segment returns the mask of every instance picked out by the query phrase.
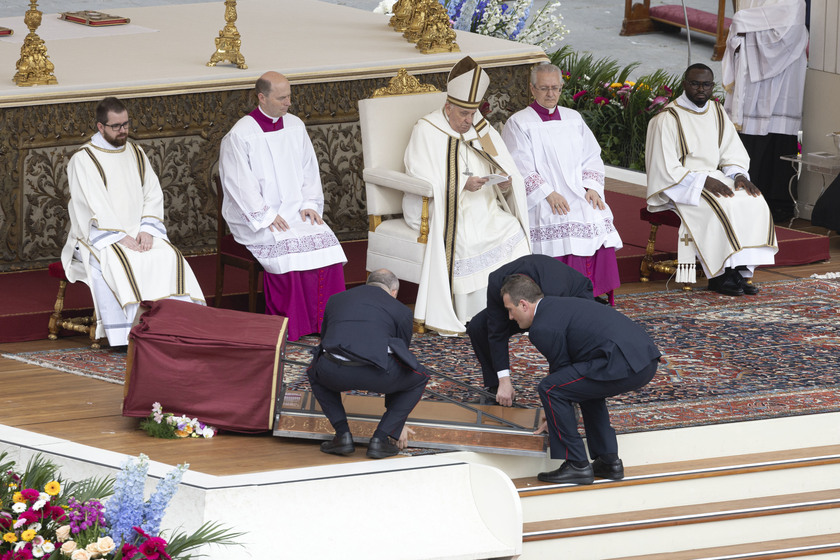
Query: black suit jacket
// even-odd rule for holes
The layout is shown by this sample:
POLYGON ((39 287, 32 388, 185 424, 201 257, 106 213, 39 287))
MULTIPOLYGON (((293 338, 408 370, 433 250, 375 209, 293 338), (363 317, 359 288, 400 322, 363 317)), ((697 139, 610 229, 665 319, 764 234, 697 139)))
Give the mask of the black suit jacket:
POLYGON ((581 273, 552 257, 534 254, 521 257, 499 268, 489 275, 487 293, 487 326, 491 357, 496 372, 510 368, 509 347, 509 338, 512 332, 520 331, 515 322, 510 320, 499 291, 507 277, 514 274, 523 274, 529 277, 539 285, 546 296, 574 297, 593 300, 593 289, 591 281, 581 273))
POLYGON ((389 369, 389 349, 406 366, 416 371, 426 372, 409 349, 412 336, 413 315, 410 309, 398 301, 380 287, 365 285, 332 295, 327 303, 322 324, 320 348, 331 353, 341 355, 352 360, 372 364, 384 370, 389 369))
POLYGON ((600 381, 607 381, 625 378, 646 368, 660 353, 644 329, 633 321, 611 307, 579 298, 546 297, 539 302, 529 333, 530 340, 545 357, 552 372, 567 366, 575 368, 581 376, 600 381))

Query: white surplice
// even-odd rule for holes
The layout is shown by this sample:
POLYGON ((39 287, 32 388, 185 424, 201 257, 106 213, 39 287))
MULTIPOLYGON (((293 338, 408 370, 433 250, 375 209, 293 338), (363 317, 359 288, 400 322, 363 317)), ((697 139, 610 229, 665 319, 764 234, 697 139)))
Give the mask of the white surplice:
POLYGON ((111 346, 125 345, 140 301, 170 298, 205 303, 202 291, 191 269, 179 251, 169 242, 163 222, 163 196, 159 181, 142 149, 129 141, 125 146, 117 148, 107 143, 99 132, 71 157, 68 166, 70 198, 69 210, 71 229, 62 252, 62 262, 66 275, 71 282, 81 280, 91 287, 98 320, 96 337, 107 336, 111 346), (144 252, 134 251, 117 242, 126 236, 135 237, 141 232, 149 233, 153 238, 152 249, 144 252))
MULTIPOLYGON (((416 124, 405 154, 406 173, 430 182, 434 188, 434 197, 430 206, 430 231, 415 308, 415 319, 444 335, 465 332, 465 323, 486 306, 486 290, 489 273, 506 263, 529 253, 527 209, 522 178, 498 133, 489 126, 489 136, 499 154, 493 158, 497 166, 481 156, 481 145, 474 127, 462 136, 452 130, 442 110, 427 115, 416 124), (465 171, 479 177, 494 173, 508 175, 512 178, 512 186, 505 194, 496 186, 486 186, 475 192, 464 191, 467 178, 465 171), (447 178, 451 179, 454 188, 447 191, 447 178), (448 248, 445 239, 451 240, 448 248)), ((407 223, 420 231, 421 196, 406 194, 403 200, 404 217, 407 223)))
POLYGON ((221 142, 219 169, 225 193, 222 213, 236 241, 247 247, 268 273, 283 274, 292 271, 312 270, 347 261, 338 239, 326 223, 316 224, 301 219, 300 210, 311 209, 323 217, 324 199, 318 164, 313 146, 302 121, 294 115, 286 114, 283 118, 283 129, 265 133, 253 117, 246 116, 239 120, 221 142), (290 229, 284 232, 273 232, 268 228, 278 214, 289 224, 290 229))
POLYGON ((531 106, 512 115, 502 131, 502 136, 524 180, 528 205, 531 243, 533 252, 554 257, 568 255, 591 256, 602 247, 622 248, 622 242, 614 224, 613 215, 606 203, 604 188, 604 166, 597 141, 577 111, 561 107, 554 108, 560 113, 561 120, 544 121, 531 106), (566 215, 554 214, 545 199, 551 192, 557 192, 565 198, 571 208, 566 215), (607 207, 603 210, 595 209, 585 198, 587 188, 597 192, 607 207))
POLYGON ((795 135, 800 131, 807 58, 808 32, 805 26, 805 2, 801 0, 742 0, 739 9, 733 16, 722 64, 723 71, 722 82, 726 90, 725 107, 735 125, 745 134, 756 135, 778 134, 795 135))
POLYGON ((777 246, 773 221, 764 197, 750 197, 745 190, 736 190, 734 197, 717 197, 703 189, 707 176, 715 178, 734 190, 734 176, 747 173, 749 158, 734 126, 718 103, 710 100, 703 108, 695 106, 684 94, 675 102, 671 102, 649 122, 646 141, 647 203, 650 211, 675 210, 681 218, 678 259, 680 268, 688 275, 676 278, 682 282, 692 282, 695 253, 700 261, 708 278, 718 276, 728 267, 747 266, 750 277, 755 266, 773 264, 777 246))

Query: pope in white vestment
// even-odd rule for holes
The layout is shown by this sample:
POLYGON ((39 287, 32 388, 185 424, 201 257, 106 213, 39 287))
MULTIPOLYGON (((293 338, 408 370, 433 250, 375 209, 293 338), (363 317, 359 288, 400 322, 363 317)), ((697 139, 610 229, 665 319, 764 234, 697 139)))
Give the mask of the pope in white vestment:
POLYGON ((524 180, 527 198, 531 245, 534 253, 554 257, 582 273, 592 281, 594 295, 608 294, 612 301, 612 291, 620 285, 615 252, 623 246, 615 226, 612 213, 605 201, 604 183, 605 171, 598 142, 578 112, 557 105, 562 87, 562 77, 557 66, 546 63, 534 67, 531 76, 531 90, 535 100, 530 106, 512 115, 505 125, 502 136, 524 180))
POLYGON ((169 242, 164 224, 163 194, 158 179, 142 149, 127 139, 129 120, 124 105, 114 98, 107 98, 99 106, 111 107, 103 121, 97 123, 99 131, 71 157, 68 165, 70 233, 62 252, 62 264, 69 282, 81 280, 91 287, 97 319, 96 337, 107 336, 110 346, 125 346, 140 302, 170 298, 205 304, 202 291, 191 269, 178 249, 169 242))
MULTIPOLYGON (((407 174, 429 181, 435 189, 430 206, 430 232, 415 307, 415 320, 442 334, 464 333, 466 323, 485 306, 488 275, 500 266, 529 253, 527 210, 522 179, 500 136, 476 111, 489 82, 487 74, 467 56, 450 73, 446 107, 422 118, 415 126, 404 156, 407 174), (493 184, 483 178, 491 174, 509 176, 508 180, 493 184)), ((420 231, 421 197, 407 193, 402 201, 406 223, 420 231)))
POLYGON ((266 84, 261 91, 258 81, 258 107, 237 122, 221 142, 219 171, 225 193, 222 213, 236 241, 247 247, 265 269, 264 282, 267 314, 285 315, 289 319, 288 340, 295 340, 304 335, 320 332, 325 307, 330 295, 345 290, 343 268, 346 258, 337 237, 323 220, 324 198, 316 154, 302 120, 286 112, 291 104, 289 82, 281 74, 270 72, 262 76, 266 84))
POLYGON ((748 176, 749 158, 731 122, 718 102, 709 100, 714 86, 712 71, 704 65, 696 64, 688 68, 684 83, 685 93, 651 120, 648 127, 646 147, 646 163, 648 183, 647 201, 650 211, 675 210, 681 218, 679 242, 677 282, 694 282, 695 256, 699 259, 712 289, 728 295, 756 294, 758 289, 742 279, 751 277, 756 266, 773 264, 777 247, 773 222, 766 202, 748 176))

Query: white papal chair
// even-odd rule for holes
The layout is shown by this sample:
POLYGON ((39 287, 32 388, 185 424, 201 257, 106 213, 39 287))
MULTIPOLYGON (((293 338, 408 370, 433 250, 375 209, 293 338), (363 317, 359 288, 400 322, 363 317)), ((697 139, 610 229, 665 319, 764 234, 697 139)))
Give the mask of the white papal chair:
POLYGON ((443 107, 447 94, 437 91, 433 86, 421 84, 402 68, 387 87, 376 91, 370 98, 359 101, 359 109, 364 165, 363 177, 365 181, 369 226, 366 268, 368 272, 383 268, 390 269, 399 279, 419 284, 429 229, 428 218, 429 199, 433 196, 432 186, 428 182, 406 175, 404 164, 404 153, 415 123, 426 114, 443 107), (402 201, 404 192, 424 196, 421 230, 420 235, 402 219, 402 201))

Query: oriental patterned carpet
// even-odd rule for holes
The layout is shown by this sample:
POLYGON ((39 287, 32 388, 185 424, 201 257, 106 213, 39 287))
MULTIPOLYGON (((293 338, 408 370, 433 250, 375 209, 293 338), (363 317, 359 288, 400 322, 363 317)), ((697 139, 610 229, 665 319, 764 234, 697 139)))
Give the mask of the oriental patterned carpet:
MULTIPOLYGON (((673 291, 617 297, 616 307, 647 329, 664 355, 656 378, 640 391, 609 399, 612 422, 621 433, 827 412, 840 411, 840 281, 807 279, 787 282, 763 283, 759 296, 730 298, 700 289, 688 293, 673 291)), ((105 350, 80 349, 2 355, 6 357, 69 372, 121 383, 126 355, 105 350)), ((462 382, 480 387, 481 376, 467 339, 417 334, 412 346, 422 362, 434 370, 462 382)), ((530 407, 539 407, 535 386, 546 373, 544 360, 523 335, 512 338, 512 364, 518 404, 530 407)), ((464 402, 477 401, 477 397, 458 383, 434 377, 428 388, 464 402)), ((285 380, 294 389, 308 388, 302 366, 286 365, 285 380)), ((309 361, 306 350, 289 345, 287 358, 309 361)), ((314 336, 300 342, 315 343, 314 336)))

